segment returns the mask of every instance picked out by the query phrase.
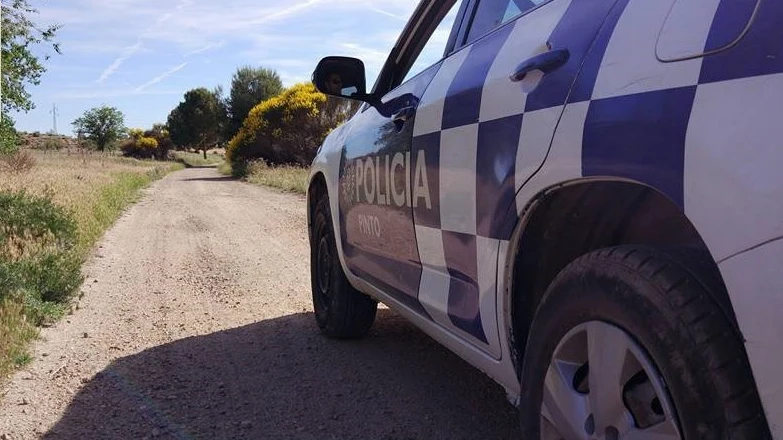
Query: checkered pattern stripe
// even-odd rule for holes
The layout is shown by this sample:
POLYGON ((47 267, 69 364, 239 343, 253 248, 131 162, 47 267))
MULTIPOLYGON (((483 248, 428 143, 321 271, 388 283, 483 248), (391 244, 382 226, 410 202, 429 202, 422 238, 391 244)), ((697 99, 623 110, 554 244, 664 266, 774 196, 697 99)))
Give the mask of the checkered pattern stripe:
POLYGON ((555 164, 550 176, 559 181, 589 176, 622 177, 652 185, 695 217, 713 215, 708 203, 691 196, 705 194, 705 179, 688 179, 700 173, 699 155, 716 136, 734 136, 739 144, 746 138, 768 144, 757 134, 731 131, 731 118, 752 127, 754 118, 765 112, 783 110, 783 37, 774 41, 768 36, 781 28, 782 2, 765 2, 757 21, 738 47, 709 57, 662 63, 656 56, 683 57, 722 46, 738 33, 726 23, 728 15, 739 13, 729 0, 713 0, 695 15, 690 2, 648 2, 641 0, 556 0, 499 29, 446 59, 422 98, 415 121, 412 158, 425 151, 434 205, 431 210, 414 208, 415 231, 423 269, 417 299, 436 322, 494 350, 499 350, 496 310, 498 251, 506 246, 526 199, 518 194, 532 194, 542 188, 519 190, 537 174, 544 162, 555 164), (510 82, 507 77, 522 59, 548 49, 535 45, 548 40, 553 48, 569 48, 570 62, 546 76, 532 74, 521 83, 510 82), (775 92, 764 100, 744 98, 742 92, 747 90, 775 92), (679 25, 680 15, 701 18, 689 26, 679 25), (716 117, 728 123, 720 127, 711 126, 716 117))

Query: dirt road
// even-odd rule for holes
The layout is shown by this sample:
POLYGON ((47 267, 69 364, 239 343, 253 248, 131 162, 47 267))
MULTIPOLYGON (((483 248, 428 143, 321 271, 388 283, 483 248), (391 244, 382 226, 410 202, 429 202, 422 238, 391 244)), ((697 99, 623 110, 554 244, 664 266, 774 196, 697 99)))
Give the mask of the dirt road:
POLYGON ((129 210, 106 235, 85 269, 86 278, 78 309, 51 328, 42 329, 42 339, 33 347, 35 360, 0 389, 0 439, 40 438, 121 439, 161 438, 337 439, 507 439, 517 435, 516 414, 498 386, 388 309, 382 309, 369 336, 361 341, 333 341, 321 336, 315 326, 310 299, 308 250, 304 199, 220 177, 214 169, 190 169, 171 174, 147 190, 143 200, 129 210))

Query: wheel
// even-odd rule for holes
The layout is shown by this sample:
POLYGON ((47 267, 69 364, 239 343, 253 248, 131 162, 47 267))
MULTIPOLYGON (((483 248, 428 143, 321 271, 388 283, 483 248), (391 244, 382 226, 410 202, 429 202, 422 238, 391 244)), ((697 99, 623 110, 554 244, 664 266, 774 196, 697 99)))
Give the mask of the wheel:
POLYGON ((709 257, 700 252, 685 259, 675 254, 636 246, 621 246, 597 251, 579 258, 561 271, 548 289, 534 316, 522 360, 520 414, 524 439, 558 440, 587 439, 629 439, 685 440, 706 439, 758 440, 771 438, 740 337, 708 288, 722 283, 700 282, 713 273, 705 273, 703 261, 709 257))
POLYGON ((351 286, 342 269, 337 252, 328 199, 325 195, 318 201, 314 211, 312 226, 311 255, 311 277, 312 295, 316 321, 321 331, 329 337, 338 338, 357 338, 365 335, 374 321, 377 309, 377 302, 368 296, 361 293, 351 286))

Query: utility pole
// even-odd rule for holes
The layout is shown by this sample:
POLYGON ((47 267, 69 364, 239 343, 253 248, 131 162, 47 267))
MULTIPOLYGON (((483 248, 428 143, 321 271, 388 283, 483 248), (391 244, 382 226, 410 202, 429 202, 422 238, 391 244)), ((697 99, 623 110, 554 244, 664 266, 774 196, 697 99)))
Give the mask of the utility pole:
POLYGON ((53 103, 53 106, 51 111, 49 112, 52 114, 53 118, 53 134, 57 134, 57 116, 58 112, 57 109, 56 104, 53 103))

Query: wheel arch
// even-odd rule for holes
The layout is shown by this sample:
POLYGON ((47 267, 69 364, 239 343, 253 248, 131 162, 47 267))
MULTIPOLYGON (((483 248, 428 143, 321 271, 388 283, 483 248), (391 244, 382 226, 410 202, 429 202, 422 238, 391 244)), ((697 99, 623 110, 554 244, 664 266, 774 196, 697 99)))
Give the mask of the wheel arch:
MULTIPOLYGON (((510 240, 503 273, 506 289, 502 304, 502 318, 508 323, 506 335, 514 367, 520 372, 520 360, 528 335, 532 317, 548 286, 565 266, 580 256, 603 247, 633 244, 664 248, 682 247, 700 249, 709 253, 709 249, 693 224, 673 201, 656 189, 635 181, 601 178, 573 180, 546 188, 529 200, 522 212, 510 240)), ((715 299, 737 333, 741 336, 730 300, 716 263, 711 260, 719 285, 711 286, 716 293, 715 299)))
POLYGON ((328 189, 325 177, 323 173, 319 171, 316 171, 310 176, 306 194, 307 208, 307 223, 308 235, 309 237, 312 224, 313 211, 317 202, 323 195, 328 193, 328 189))

